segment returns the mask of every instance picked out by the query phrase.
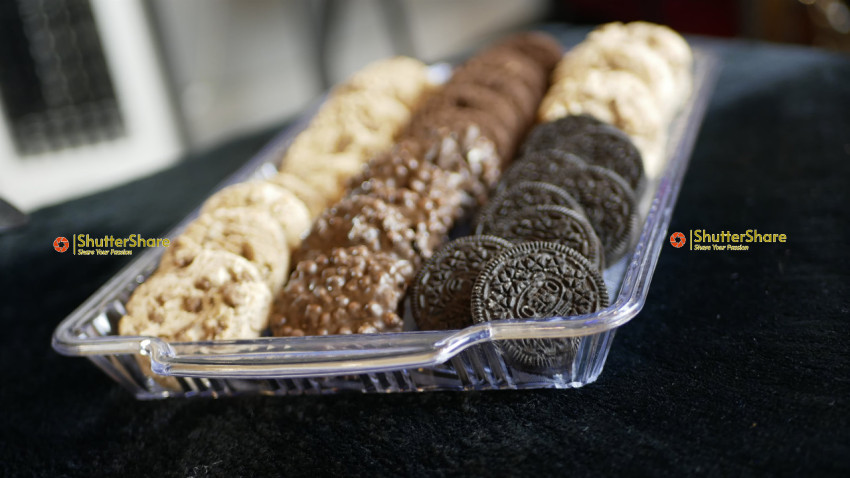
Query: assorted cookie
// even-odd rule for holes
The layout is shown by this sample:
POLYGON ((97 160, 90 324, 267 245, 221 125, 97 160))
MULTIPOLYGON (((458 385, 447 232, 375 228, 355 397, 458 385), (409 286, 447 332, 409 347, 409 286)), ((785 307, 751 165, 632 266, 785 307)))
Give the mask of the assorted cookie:
POLYGON ((299 134, 287 150, 278 174, 266 180, 246 182, 227 187, 211 196, 202 207, 200 217, 190 223, 165 254, 157 271, 135 291, 128 304, 127 315, 118 323, 121 335, 152 335, 170 340, 206 340, 255 337, 268 328, 268 312, 273 298, 280 291, 289 275, 292 253, 301 249, 301 243, 316 218, 331 204, 341 197, 351 177, 360 174, 364 164, 376 153, 389 149, 421 100, 434 87, 429 80, 427 66, 412 58, 397 57, 370 64, 334 90, 306 129, 299 134), (219 266, 214 277, 207 277, 209 254, 217 254, 217 262, 238 258, 240 278, 246 274, 242 269, 249 270, 258 280, 249 284, 221 284, 221 291, 214 286, 228 277, 236 281, 234 266, 219 266), (257 289, 246 303, 239 291, 257 289), (206 316, 220 314, 221 323, 216 325, 206 316), (243 302, 230 304, 237 298, 243 302))
MULTIPOLYGON (((288 148, 277 174, 267 179, 234 185, 215 193, 164 256, 157 272, 136 289, 118 326, 121 335, 151 335, 179 342, 258 337, 268 329, 276 336, 402 332, 405 296, 419 330, 457 329, 493 320, 564 317, 593 313, 608 306, 608 292, 600 272, 625 254, 637 228, 637 199, 649 176, 658 174, 669 122, 690 94, 692 57, 686 42, 666 27, 637 22, 609 24, 594 30, 583 43, 564 55, 559 43, 545 33, 531 32, 510 36, 459 65, 444 86, 430 84, 426 65, 403 56, 375 62, 334 89, 309 125, 288 148), (454 224, 464 217, 473 219, 473 235, 447 242, 454 224)), ((569 365, 578 348, 578 338, 498 341, 506 360, 530 371, 569 365)))
MULTIPOLYGON (((556 41, 537 35, 523 35, 481 52, 462 65, 445 85, 431 94, 413 113, 396 146, 373 157, 360 172, 347 182, 348 191, 339 201, 321 213, 295 255, 296 271, 288 284, 277 296, 270 324, 273 333, 277 336, 400 331, 402 299, 413 276, 377 283, 360 269, 340 266, 338 256, 353 257, 346 251, 355 250, 358 264, 384 263, 391 260, 418 268, 446 241, 452 224, 467 211, 485 202, 530 124, 555 62, 550 58, 561 53, 556 41), (380 303, 370 303, 378 316, 362 310, 363 302, 346 295, 342 283, 370 291, 381 285, 380 303), (485 80, 481 71, 504 71, 500 81, 485 80), (526 52, 544 49, 533 59, 526 52), (334 279, 324 283, 326 275, 334 279)), ((313 121, 320 126, 346 112, 329 110, 333 115, 313 121)), ((362 124, 370 125, 376 117, 361 115, 362 124)), ((390 112, 389 102, 380 106, 390 112)))
POLYGON ((622 23, 617 22, 604 25, 592 31, 582 43, 568 52, 555 68, 552 78, 552 85, 538 110, 538 119, 545 122, 571 115, 588 114, 614 126, 626 133, 641 152, 647 174, 655 178, 662 168, 669 123, 674 115, 689 97, 692 86, 692 54, 685 40, 667 27, 644 22, 622 23))

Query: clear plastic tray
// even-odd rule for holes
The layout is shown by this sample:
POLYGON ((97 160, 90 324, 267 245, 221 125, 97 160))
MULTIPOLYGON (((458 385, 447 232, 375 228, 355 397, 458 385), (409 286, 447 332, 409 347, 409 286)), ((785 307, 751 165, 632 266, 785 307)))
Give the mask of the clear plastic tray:
MULTIPOLYGON (((579 317, 496 321, 451 331, 406 332, 383 334, 277 338, 273 337, 246 340, 174 343, 151 337, 130 337, 114 335, 130 294, 156 267, 163 248, 149 249, 123 269, 60 324, 53 334, 53 347, 64 355, 85 356, 140 399, 182 396, 225 396, 240 393, 280 395, 309 393, 429 391, 434 390, 475 390, 579 387, 595 381, 603 369, 616 329, 636 316, 644 305, 652 275, 666 237, 666 231, 719 66, 716 56, 698 47, 695 52, 694 94, 671 125, 666 164, 659 178, 651 178, 640 199, 641 232, 630 253, 603 272, 613 304, 599 312, 579 317), (506 361, 495 342, 504 339, 579 337, 579 349, 571 362, 561 367, 530 372, 516 368, 506 361)), ((308 115, 277 138, 221 186, 275 173, 277 161, 296 134, 305 127, 312 114, 308 115)), ((174 238, 197 213, 197 210, 168 235, 174 238)))

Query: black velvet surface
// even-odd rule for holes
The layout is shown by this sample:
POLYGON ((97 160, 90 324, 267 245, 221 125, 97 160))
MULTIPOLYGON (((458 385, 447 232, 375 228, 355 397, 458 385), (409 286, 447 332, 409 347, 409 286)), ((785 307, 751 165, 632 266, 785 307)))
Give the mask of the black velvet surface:
POLYGON ((0 474, 10 476, 160 475, 164 476, 483 475, 846 476, 850 473, 850 363, 848 351, 850 304, 850 214, 850 62, 847 57, 811 49, 740 43, 719 44, 726 64, 707 114, 669 231, 696 229, 786 233, 788 243, 759 245, 746 252, 698 252, 664 246, 644 311, 619 331, 600 380, 581 389, 508 392, 185 399, 140 402, 83 359, 61 357, 49 347, 54 327, 129 260, 122 257, 82 257, 54 252, 53 238, 74 233, 159 236, 186 214, 272 135, 262 132, 207 152, 164 172, 103 193, 36 212, 27 228, 0 236, 0 379, 0 474))

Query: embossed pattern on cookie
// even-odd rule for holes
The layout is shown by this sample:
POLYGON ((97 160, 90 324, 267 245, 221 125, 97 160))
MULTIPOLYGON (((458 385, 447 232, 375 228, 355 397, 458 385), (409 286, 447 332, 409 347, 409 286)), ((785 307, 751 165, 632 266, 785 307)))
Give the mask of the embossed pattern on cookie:
POLYGON ((410 296, 413 316, 420 329, 427 330, 459 329, 472 324, 471 311, 471 290, 478 275, 488 261, 502 251, 513 246, 510 242, 498 237, 483 235, 465 237, 452 241, 441 248, 422 268, 414 281, 410 296))
POLYGON ((515 243, 538 241, 549 241, 559 243, 574 249, 591 262, 597 269, 602 270, 604 262, 601 244, 592 226, 584 216, 573 210, 561 206, 551 205, 539 205, 526 207, 496 220, 489 220, 476 229, 476 233, 498 236, 515 243))
MULTIPOLYGON (((550 242, 531 242, 515 246, 501 253, 488 263, 475 282, 472 294, 472 308, 473 320, 478 323, 502 319, 568 317, 592 313, 608 306, 608 293, 600 274, 581 254, 563 245, 550 242)), ((512 340, 496 342, 508 358, 519 366, 537 369, 567 366, 573 359, 580 341, 576 338, 546 339, 512 340)))

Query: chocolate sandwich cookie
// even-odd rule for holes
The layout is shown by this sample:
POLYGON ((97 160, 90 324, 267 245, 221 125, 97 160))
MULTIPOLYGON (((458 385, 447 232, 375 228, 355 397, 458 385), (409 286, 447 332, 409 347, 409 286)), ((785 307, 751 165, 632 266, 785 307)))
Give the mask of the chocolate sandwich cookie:
POLYGON ((403 321, 398 311, 407 283, 414 271, 410 262, 389 254, 373 251, 364 246, 337 248, 298 264, 287 285, 274 302, 269 320, 272 333, 277 336, 295 336, 364 333, 401 332, 403 321))
POLYGON ((575 250, 587 259, 599 270, 604 269, 602 246, 592 226, 584 216, 573 210, 561 206, 551 205, 539 205, 526 207, 505 216, 495 218, 491 217, 478 225, 475 233, 495 235, 516 243, 539 241, 549 241, 562 244, 575 250))
POLYGON ((636 225, 637 201, 631 188, 618 174, 599 166, 587 166, 587 168, 571 170, 558 178, 558 184, 573 195, 582 206, 589 222, 593 227, 603 246, 606 264, 612 264, 625 253, 636 225))
POLYGON ((640 152, 627 136, 612 127, 604 127, 588 129, 562 138, 559 145, 564 151, 578 155, 591 165, 598 165, 610 169, 622 177, 635 192, 639 191, 645 178, 643 162, 640 152))
POLYGON ((470 305, 472 287, 478 275, 488 261, 502 251, 512 247, 511 243, 498 237, 482 235, 464 237, 446 244, 428 261, 424 264, 413 283, 410 296, 413 316, 420 330, 460 329, 472 324, 470 305))
POLYGON ((521 150, 521 154, 550 149, 561 149, 561 144, 563 139, 572 135, 583 131, 605 126, 606 124, 592 116, 587 114, 567 116, 548 122, 538 124, 529 132, 524 141, 521 150))
POLYGON ((562 206, 573 210, 583 216, 584 212, 579 202, 563 189, 550 183, 542 182, 525 181, 514 184, 498 193, 481 209, 476 218, 476 233, 482 234, 483 228, 488 228, 487 224, 493 222, 510 215, 514 215, 524 208, 539 205, 553 205, 562 206))
POLYGON ((512 35, 499 43, 498 46, 503 47, 508 47, 516 50, 532 59, 546 71, 551 71, 561 59, 563 55, 563 49, 559 42, 552 36, 542 32, 532 31, 512 35))
MULTIPOLYGON (((533 242, 517 245, 503 252, 490 261, 476 279, 472 293, 472 313, 474 322, 480 323, 501 319, 568 317, 592 313, 608 306, 608 295, 605 283, 596 268, 579 253, 561 244, 549 242, 533 242)), ((580 341, 577 337, 561 339, 530 339, 501 341, 496 343, 504 352, 507 358, 522 367, 536 370, 553 367, 560 368, 572 362, 580 341)))
POLYGON ((299 262, 336 248, 364 245, 369 250, 393 255, 415 263, 419 260, 415 245, 415 237, 410 221, 395 207, 380 199, 364 195, 348 196, 328 209, 317 219, 308 235, 295 255, 295 262, 299 262))
POLYGON ((560 178, 569 171, 586 168, 587 164, 583 159, 575 155, 556 150, 538 151, 524 155, 520 158, 505 172, 498 188, 499 192, 515 184, 528 181, 535 182, 545 182, 561 186, 560 178))

